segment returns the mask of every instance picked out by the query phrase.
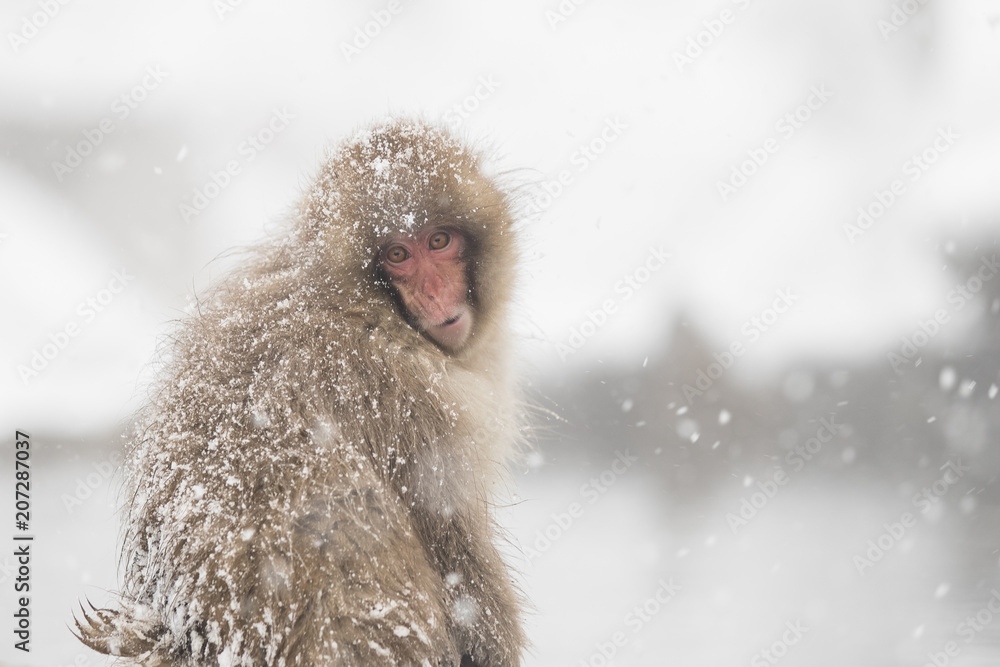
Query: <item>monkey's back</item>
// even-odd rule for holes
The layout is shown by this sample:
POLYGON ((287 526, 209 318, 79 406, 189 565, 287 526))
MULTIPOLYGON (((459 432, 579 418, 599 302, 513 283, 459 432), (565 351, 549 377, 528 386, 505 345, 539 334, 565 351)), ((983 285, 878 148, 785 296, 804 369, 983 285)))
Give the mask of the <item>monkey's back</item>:
POLYGON ((431 665, 454 651, 448 636, 443 585, 428 559, 400 493, 407 466, 420 466, 421 446, 453 437, 458 418, 444 382, 448 374, 428 360, 414 368, 413 353, 385 340, 376 323, 346 313, 331 302, 314 308, 316 295, 293 285, 265 308, 259 286, 235 285, 178 333, 168 372, 127 460, 128 489, 133 495, 129 518, 126 593, 145 605, 170 630, 155 648, 176 664, 200 664, 217 654, 221 664, 277 664, 280 657, 292 664, 397 664, 398 656, 425 656, 431 665), (414 379, 421 371, 426 379, 423 393, 408 391, 396 381, 402 365, 414 379), (390 638, 381 645, 368 639, 374 636, 390 638))

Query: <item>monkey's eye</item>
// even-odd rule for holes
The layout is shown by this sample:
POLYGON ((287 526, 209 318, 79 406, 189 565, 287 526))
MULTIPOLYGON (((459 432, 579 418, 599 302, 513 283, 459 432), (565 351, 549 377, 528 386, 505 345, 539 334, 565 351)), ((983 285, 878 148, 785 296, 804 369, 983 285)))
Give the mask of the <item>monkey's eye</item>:
POLYGON ((429 242, 430 249, 435 250, 439 250, 448 246, 450 242, 450 235, 444 231, 438 232, 432 235, 429 242))
POLYGON ((394 264, 400 263, 407 259, 410 256, 407 250, 403 246, 397 245, 388 249, 385 256, 387 261, 394 264))

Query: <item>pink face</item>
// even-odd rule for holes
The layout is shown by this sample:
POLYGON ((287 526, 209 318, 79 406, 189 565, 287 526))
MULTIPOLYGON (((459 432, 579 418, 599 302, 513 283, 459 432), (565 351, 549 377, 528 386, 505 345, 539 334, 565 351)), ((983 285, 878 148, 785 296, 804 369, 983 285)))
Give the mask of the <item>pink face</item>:
POLYGON ((379 256, 382 267, 400 296, 404 306, 416 322, 417 326, 441 347, 450 351, 457 351, 465 343, 472 329, 473 313, 468 301, 468 288, 463 253, 467 241, 459 231, 445 226, 430 226, 413 235, 399 234, 391 238, 385 245, 379 256))

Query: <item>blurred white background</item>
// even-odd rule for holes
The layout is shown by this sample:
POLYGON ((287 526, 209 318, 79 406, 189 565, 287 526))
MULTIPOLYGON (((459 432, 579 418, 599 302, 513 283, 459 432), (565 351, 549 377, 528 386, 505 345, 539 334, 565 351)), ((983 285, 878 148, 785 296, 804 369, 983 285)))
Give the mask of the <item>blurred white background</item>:
MULTIPOLYGON (((1000 584, 997 416, 999 280, 994 280, 1000 194, 1000 0, 863 1, 721 0, 715 3, 587 0, 497 3, 184 1, 158 6, 112 0, 8 1, 0 11, 0 217, 2 465, 1 497, 12 498, 13 431, 31 432, 34 445, 33 651, 23 655, 6 632, 0 662, 13 665, 105 664, 76 643, 64 625, 78 596, 102 600, 116 584, 115 462, 158 340, 196 291, 226 269, 218 254, 259 237, 289 213, 328 145, 373 119, 400 112, 438 118, 492 150, 497 168, 522 185, 524 255, 516 322, 528 395, 556 418, 536 418, 537 450, 513 475, 519 501, 503 512, 527 595, 533 600, 531 665, 1000 665, 1000 621, 987 605, 1000 584), (915 520, 870 569, 857 561, 908 512, 915 520), (807 460, 797 454, 832 416, 837 433, 807 460), (963 473, 923 504, 913 497, 943 477, 949 461, 963 473), (744 501, 777 488, 745 526, 733 521, 744 501)), ((12 627, 12 557, 0 558, 0 616, 12 627)))

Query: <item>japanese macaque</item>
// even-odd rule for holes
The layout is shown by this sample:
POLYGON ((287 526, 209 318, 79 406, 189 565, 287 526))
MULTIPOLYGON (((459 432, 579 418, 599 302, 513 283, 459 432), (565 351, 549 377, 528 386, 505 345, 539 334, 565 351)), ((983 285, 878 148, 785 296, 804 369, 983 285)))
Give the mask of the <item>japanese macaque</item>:
POLYGON ((492 514, 492 493, 519 432, 507 350, 506 315, 516 255, 510 197, 480 169, 482 157, 434 125, 395 119, 361 132, 331 153, 284 234, 251 250, 243 265, 213 289, 172 337, 163 370, 138 423, 124 463, 126 501, 122 591, 113 609, 86 609, 76 627, 85 645, 141 665, 463 666, 504 667, 520 665, 525 639, 521 626, 522 600, 494 542, 503 537, 492 514))

